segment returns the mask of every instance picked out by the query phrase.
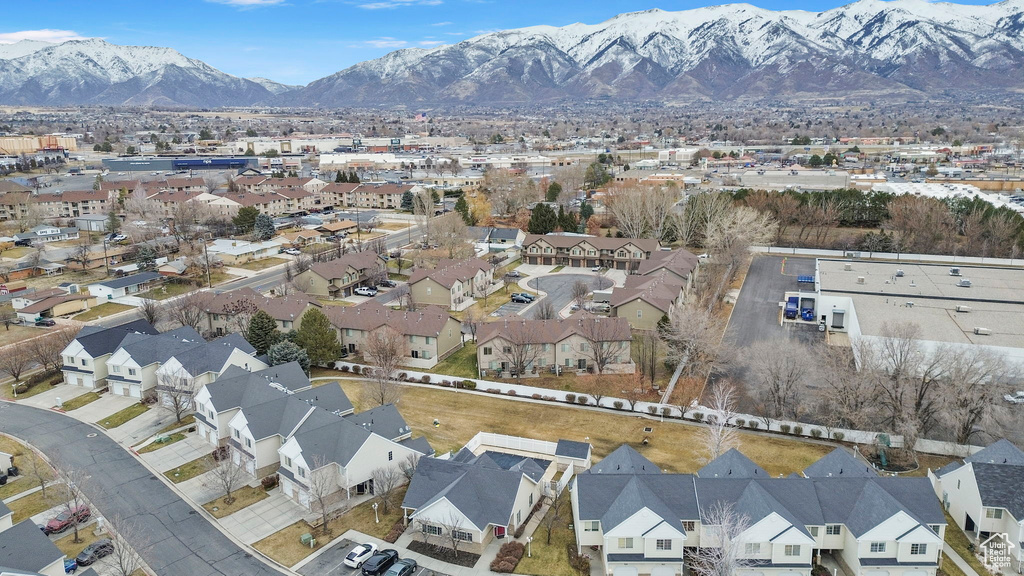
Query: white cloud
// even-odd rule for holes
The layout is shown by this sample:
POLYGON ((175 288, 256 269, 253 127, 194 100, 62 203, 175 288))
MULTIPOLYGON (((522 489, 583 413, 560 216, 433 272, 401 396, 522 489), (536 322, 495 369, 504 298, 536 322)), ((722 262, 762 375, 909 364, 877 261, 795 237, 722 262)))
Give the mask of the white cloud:
POLYGON ((436 40, 424 40, 417 43, 421 46, 428 47, 435 47, 440 45, 444 45, 445 43, 444 41, 436 40))
POLYGON ((365 41, 365 44, 377 48, 400 48, 410 45, 406 40, 399 40, 392 37, 378 37, 380 38, 365 41))
POLYGON ((286 0, 205 0, 208 2, 216 3, 245 8, 248 8, 260 6, 268 6, 281 4, 286 0))
POLYGON ((473 34, 481 35, 493 33, 501 31, 501 29, 485 29, 483 30, 476 30, 473 34))
POLYGON ((436 27, 448 26, 453 24, 453 22, 449 21, 445 21, 443 22, 439 22, 431 24, 431 26, 436 27))
POLYGON ((413 6, 434 6, 442 4, 444 0, 381 0, 379 1, 359 4, 358 7, 369 10, 390 9, 413 6))
POLYGON ((82 40, 88 38, 70 30, 48 29, 42 29, 38 30, 29 30, 14 32, 0 33, 0 44, 5 44, 14 43, 23 40, 44 41, 46 42, 59 43, 72 40, 82 40))
POLYGON ((462 32, 447 32, 446 35, 453 36, 462 36, 465 34, 462 32))

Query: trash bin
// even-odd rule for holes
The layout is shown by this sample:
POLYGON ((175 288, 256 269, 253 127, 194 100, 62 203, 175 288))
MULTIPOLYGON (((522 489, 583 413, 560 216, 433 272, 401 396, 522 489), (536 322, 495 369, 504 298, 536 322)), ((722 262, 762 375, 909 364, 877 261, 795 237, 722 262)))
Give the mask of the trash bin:
POLYGON ((8 477, 14 477, 19 475, 19 470, 17 467, 13 466, 8 468, 7 473, 8 477))

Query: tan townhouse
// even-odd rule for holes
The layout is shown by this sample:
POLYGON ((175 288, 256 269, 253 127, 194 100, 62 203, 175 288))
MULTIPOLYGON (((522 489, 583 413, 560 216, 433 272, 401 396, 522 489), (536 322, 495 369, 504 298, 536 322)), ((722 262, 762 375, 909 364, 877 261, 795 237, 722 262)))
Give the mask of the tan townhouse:
POLYGON ((436 269, 419 269, 409 277, 409 285, 413 302, 420 304, 436 305, 455 310, 459 310, 471 305, 475 298, 481 296, 490 289, 493 283, 492 272, 493 267, 486 261, 476 258, 465 260, 441 260, 436 269))
POLYGON ((403 344, 403 364, 419 368, 431 368, 463 346, 461 323, 441 307, 428 306, 413 312, 388 308, 375 301, 371 300, 354 307, 327 306, 325 312, 337 332, 338 338, 347 354, 360 354, 365 352, 367 340, 375 332, 390 328, 401 336, 403 344))
POLYGON ((105 191, 83 190, 81 191, 68 191, 58 194, 42 194, 34 196, 33 200, 42 209, 47 218, 73 218, 85 215, 96 214, 106 214, 112 209, 118 193, 105 191))
POLYGON ((7 221, 23 219, 28 216, 30 203, 32 202, 31 190, 24 191, 17 191, 0 194, 0 221, 7 221))
POLYGON ((523 246, 524 260, 530 265, 547 265, 590 268, 599 267, 621 270, 636 271, 643 260, 650 258, 660 249, 658 240, 583 236, 541 235, 531 234, 526 236, 523 246))
POLYGON ((652 254, 650 258, 643 260, 637 268, 634 275, 627 276, 624 286, 613 288, 609 301, 611 316, 626 318, 634 329, 654 330, 661 318, 671 314, 675 308, 683 304, 695 277, 699 260, 695 255, 681 249, 672 251, 658 251, 652 254))
POLYGON ((565 319, 547 320, 511 319, 484 323, 477 329, 477 362, 481 377, 489 375, 534 376, 545 372, 559 374, 564 372, 583 373, 634 373, 635 366, 631 358, 631 332, 629 324, 624 318, 604 318, 583 312, 579 312, 565 319))
POLYGON ((357 183, 331 183, 321 189, 320 194, 322 203, 324 207, 345 207, 356 205, 355 194, 355 190, 361 185, 357 183))
POLYGON ((242 288, 211 296, 205 306, 206 318, 203 324, 206 330, 218 336, 228 333, 239 332, 247 328, 249 320, 256 309, 264 311, 275 319, 279 330, 286 332, 300 328, 302 315, 311 308, 320 308, 320 304, 314 299, 302 293, 291 294, 281 297, 272 297, 266 296, 250 288, 242 288))
POLYGON ((382 278, 386 278, 386 261, 372 251, 352 252, 330 261, 315 263, 309 269, 295 277, 294 284, 307 294, 323 298, 334 298, 351 296, 356 287, 373 283, 382 278))

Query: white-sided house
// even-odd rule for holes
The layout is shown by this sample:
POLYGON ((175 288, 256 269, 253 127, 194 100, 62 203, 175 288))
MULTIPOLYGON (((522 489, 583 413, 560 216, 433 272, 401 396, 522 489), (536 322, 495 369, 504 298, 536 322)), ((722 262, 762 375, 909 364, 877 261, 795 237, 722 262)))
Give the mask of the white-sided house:
POLYGON ((279 397, 283 393, 304 391, 311 388, 311 383, 298 362, 290 362, 257 371, 251 372, 239 366, 228 366, 222 374, 213 382, 205 385, 197 393, 194 399, 196 425, 198 435, 215 447, 226 444, 232 433, 228 424, 235 414, 245 407, 260 404, 279 397))
POLYGON ((321 414, 307 420, 279 450, 281 466, 279 470, 283 492, 305 507, 312 509, 317 505, 311 501, 309 488, 311 475, 324 474, 337 489, 326 499, 332 503, 360 494, 373 493, 372 473, 379 468, 389 467, 400 470, 411 459, 434 453, 424 437, 411 438, 411 430, 393 405, 384 405, 365 412, 343 417, 325 417, 321 414))
POLYGON ((129 334, 140 334, 155 335, 160 333, 145 320, 140 320, 110 328, 104 328, 100 326, 86 326, 81 329, 74 340, 66 346, 62 353, 62 371, 65 383, 91 389, 96 388, 101 389, 107 386, 107 361, 129 334))
POLYGON ((106 280, 88 285, 89 293, 101 300, 110 300, 137 293, 144 292, 154 285, 162 282, 164 277, 156 272, 142 272, 137 274, 106 280))
POLYGON ((264 361, 257 358, 255 348, 239 334, 230 334, 178 352, 166 359, 156 371, 156 390, 160 401, 166 406, 170 407, 174 405, 173 395, 185 385, 189 391, 194 392, 215 380, 230 366, 237 366, 247 370, 261 370, 268 367, 264 361))
MULTIPOLYGON (((1008 555, 1006 568, 1021 572, 1024 568, 1024 501, 1024 452, 1005 439, 1001 439, 982 450, 960 461, 956 461, 928 474, 936 495, 960 528, 974 537, 980 545, 996 545, 1007 550, 1006 542, 1014 544, 1008 555)), ((993 546, 994 555, 1006 556, 1001 550, 997 552, 993 546)))
POLYGON ((175 354, 206 342, 195 330, 189 327, 182 327, 177 329, 157 335, 133 334, 126 336, 119 348, 106 360, 108 386, 112 394, 140 398, 156 386, 156 372, 163 362, 175 354))
POLYGON ((412 522, 414 538, 428 543, 450 537, 446 530, 452 530, 456 538, 464 542, 462 549, 479 553, 495 538, 510 536, 529 520, 531 512, 539 505, 544 495, 544 488, 557 471, 555 461, 501 452, 486 451, 477 456, 466 447, 448 460, 430 458, 421 459, 402 504, 407 522, 412 522))

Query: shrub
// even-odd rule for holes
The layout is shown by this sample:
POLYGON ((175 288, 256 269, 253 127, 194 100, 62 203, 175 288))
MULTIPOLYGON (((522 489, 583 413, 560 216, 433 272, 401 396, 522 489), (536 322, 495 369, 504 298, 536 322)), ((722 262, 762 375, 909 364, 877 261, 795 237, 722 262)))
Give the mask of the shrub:
POLYGON ((747 426, 752 429, 758 429, 760 425, 760 422, 755 420, 751 420, 747 422, 747 426))
POLYGON ((793 427, 793 433, 796 435, 802 435, 803 433, 803 427, 799 425, 793 427))
POLYGON ((788 434, 791 430, 791 426, 788 424, 781 424, 780 427, 780 432, 788 434))
POLYGON ((553 396, 543 396, 543 400, 553 402, 558 400, 553 396))
POLYGON ((742 418, 736 418, 734 422, 736 427, 742 427, 746 424, 746 420, 742 418))
POLYGON ((502 392, 498 389, 494 388, 490 388, 486 389, 486 392, 492 394, 499 394, 502 392))
POLYGON ((716 424, 718 421, 718 417, 715 415, 708 415, 706 419, 707 424, 712 425, 716 424))
POLYGON ((403 529, 396 527, 391 530, 384 538, 385 541, 392 544, 396 542, 400 538, 404 531, 403 529))
POLYGON ((344 373, 346 373, 350 371, 350 367, 347 365, 343 365, 340 367, 340 371, 344 373))
POLYGON ((272 474, 261 479, 262 488, 266 491, 273 489, 278 483, 278 474, 272 474))
POLYGON ((624 406, 624 402, 620 400, 617 400, 613 401, 613 407, 617 410, 622 410, 624 406))
POLYGON ((700 412, 695 412, 692 414, 692 418, 697 421, 703 421, 704 417, 704 414, 700 412))
POLYGON ((503 560, 498 566, 497 572, 504 573, 512 573, 516 567, 506 559, 503 560))
POLYGON ((424 375, 420 377, 420 382, 425 384, 429 384, 431 381, 430 376, 426 375, 424 375))
POLYGON ((352 368, 352 372, 355 374, 359 374, 363 371, 361 367, 357 365, 353 365, 352 368))
POLYGON ((403 381, 407 380, 408 376, 408 374, 404 372, 402 372, 398 374, 397 379, 403 381))
POLYGON ((512 389, 506 392, 506 395, 511 396, 517 396, 517 394, 516 390, 512 389))
POLYGON ((531 395, 531 398, 538 400, 540 400, 542 399, 542 395, 538 393, 536 393, 531 395))
POLYGON ((662 416, 666 417, 670 417, 672 414, 672 408, 668 406, 665 406, 661 408, 661 412, 662 416))
POLYGON ((832 433, 832 437, 837 441, 841 441, 844 439, 845 435, 843 432, 837 431, 832 433))
POLYGON ((651 405, 647 407, 647 412, 648 410, 649 414, 654 415, 657 413, 657 407, 653 405, 651 405))
POLYGON ((581 405, 587 405, 589 402, 589 397, 585 395, 581 395, 577 397, 577 403, 581 405))
POLYGON ((448 380, 442 380, 440 384, 445 387, 450 387, 452 383, 448 380))
POLYGON ((569 403, 574 403, 576 400, 576 395, 572 393, 567 393, 565 396, 565 401, 569 403))
POLYGON ((815 438, 819 438, 822 436, 822 432, 820 429, 814 428, 810 430, 810 432, 811 436, 815 438))
POLYGON ((469 380, 463 380, 461 384, 462 387, 469 390, 472 390, 476 389, 477 384, 473 381, 469 380))
POLYGON ((518 562, 523 556, 525 552, 525 546, 519 542, 509 542, 502 545, 498 553, 498 558, 511 558, 518 562))

